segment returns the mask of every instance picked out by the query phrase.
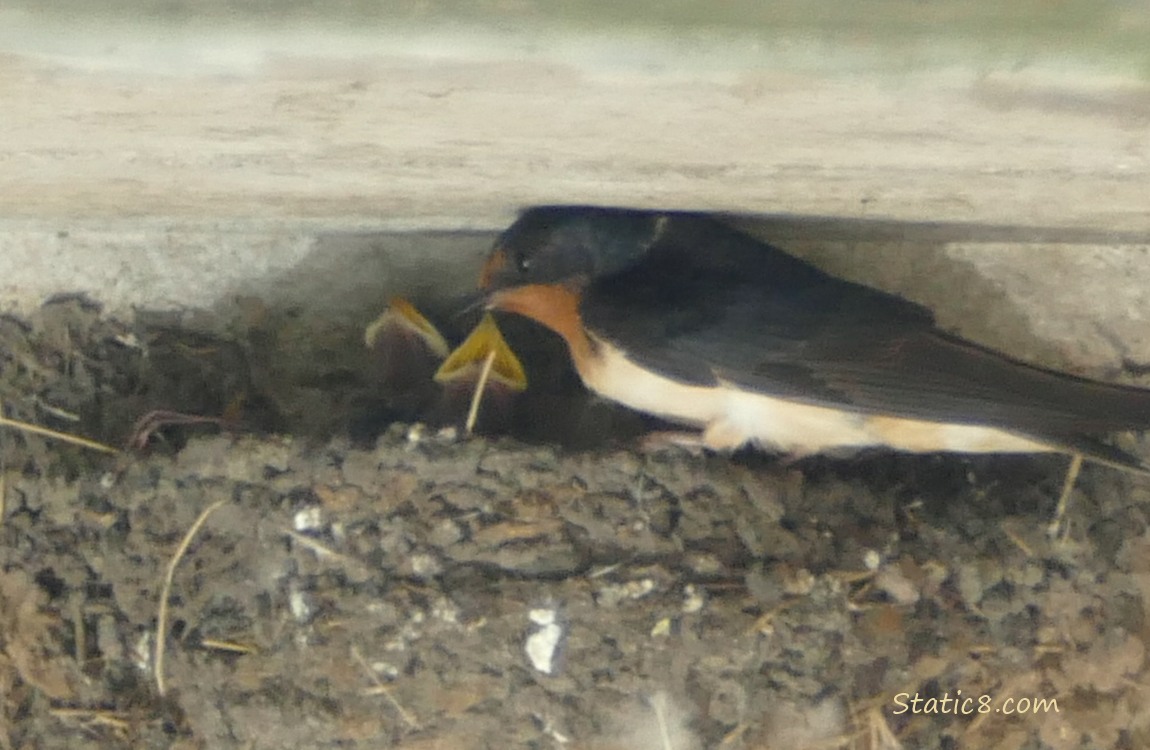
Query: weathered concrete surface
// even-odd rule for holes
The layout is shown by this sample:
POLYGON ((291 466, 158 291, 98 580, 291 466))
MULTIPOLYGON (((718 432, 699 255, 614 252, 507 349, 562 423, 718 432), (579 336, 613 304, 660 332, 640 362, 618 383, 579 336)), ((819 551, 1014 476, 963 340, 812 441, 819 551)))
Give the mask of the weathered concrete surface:
POLYGON ((7 106, 0 152, 0 215, 16 217, 332 218, 363 220, 380 218, 461 224, 504 221, 521 204, 582 202, 772 213, 1150 231, 1144 188, 1150 181, 1150 90, 1128 81, 1068 79, 1051 83, 1011 74, 957 74, 845 79, 751 71, 693 78, 585 72, 571 65, 480 61, 430 63, 411 59, 313 59, 272 59, 241 75, 161 75, 139 70, 92 70, 24 57, 0 58, 0 89, 7 106))

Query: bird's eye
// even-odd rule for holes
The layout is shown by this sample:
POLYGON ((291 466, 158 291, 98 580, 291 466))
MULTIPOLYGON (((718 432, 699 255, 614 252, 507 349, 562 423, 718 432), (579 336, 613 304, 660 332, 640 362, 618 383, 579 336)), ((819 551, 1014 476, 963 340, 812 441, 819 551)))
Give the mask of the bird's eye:
POLYGON ((515 259, 516 267, 519 272, 524 274, 528 272, 531 266, 531 259, 527 256, 523 254, 518 254, 515 259))

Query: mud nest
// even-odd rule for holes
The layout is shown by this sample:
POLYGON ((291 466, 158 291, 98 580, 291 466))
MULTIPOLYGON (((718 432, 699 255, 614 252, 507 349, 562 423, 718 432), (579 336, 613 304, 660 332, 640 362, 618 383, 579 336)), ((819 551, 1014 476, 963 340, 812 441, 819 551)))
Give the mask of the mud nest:
POLYGON ((1051 541, 1045 533, 1065 462, 1056 458, 866 457, 783 466, 757 454, 724 457, 633 450, 648 421, 587 399, 545 340, 531 368, 540 384, 502 435, 460 439, 458 431, 404 424, 373 391, 356 328, 311 330, 295 316, 254 307, 227 326, 182 313, 114 320, 83 298, 59 298, 30 318, 0 317, 0 391, 5 417, 127 449, 112 456, 7 426, 0 433, 0 748, 382 748, 674 748, 1132 748, 1150 746, 1145 650, 1150 572, 1145 483, 1105 469, 1087 469, 1074 498, 1067 537, 1051 541), (186 551, 174 566, 164 627, 163 696, 157 686, 156 639, 164 576, 184 540, 186 551), (192 536, 197 516, 216 508, 192 536))

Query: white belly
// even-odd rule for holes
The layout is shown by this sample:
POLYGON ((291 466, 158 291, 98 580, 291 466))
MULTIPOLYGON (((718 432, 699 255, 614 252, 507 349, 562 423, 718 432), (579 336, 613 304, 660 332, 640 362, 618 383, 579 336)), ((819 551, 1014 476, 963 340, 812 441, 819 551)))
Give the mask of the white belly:
POLYGON ((641 368, 626 358, 620 350, 602 341, 597 341, 601 356, 579 373, 590 390, 633 409, 701 429, 704 445, 715 450, 731 450, 748 443, 796 456, 825 452, 843 452, 873 446, 885 446, 909 452, 949 451, 971 453, 1022 452, 1059 452, 1059 448, 990 426, 960 425, 849 412, 749 392, 725 383, 713 388, 683 384, 641 368))

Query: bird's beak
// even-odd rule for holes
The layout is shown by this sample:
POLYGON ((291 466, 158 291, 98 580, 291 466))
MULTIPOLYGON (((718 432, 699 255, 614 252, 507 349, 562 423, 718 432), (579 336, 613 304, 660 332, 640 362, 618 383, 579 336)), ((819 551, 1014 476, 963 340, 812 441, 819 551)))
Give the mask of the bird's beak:
POLYGON ((527 378, 523 366, 502 335, 490 313, 485 313, 480 322, 460 345, 448 355, 434 377, 437 382, 446 384, 475 379, 488 358, 492 358, 491 378, 512 390, 521 391, 527 387, 527 378))
POLYGON ((485 292, 479 292, 466 295, 460 302, 461 306, 452 316, 452 320, 456 320, 476 312, 491 309, 490 299, 491 295, 485 292))

